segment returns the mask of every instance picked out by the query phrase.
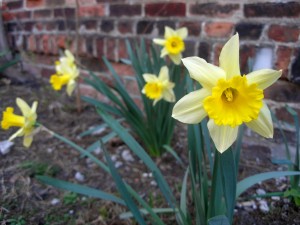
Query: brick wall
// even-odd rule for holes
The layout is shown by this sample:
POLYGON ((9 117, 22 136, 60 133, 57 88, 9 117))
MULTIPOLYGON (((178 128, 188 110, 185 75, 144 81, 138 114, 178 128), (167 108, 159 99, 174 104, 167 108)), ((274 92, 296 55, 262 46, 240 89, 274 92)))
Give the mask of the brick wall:
MULTIPOLYGON (((10 47, 15 50, 25 52, 24 57, 25 64, 36 68, 39 75, 49 77, 53 72, 53 63, 57 58, 59 48, 70 48, 73 52, 76 47, 75 43, 76 31, 76 15, 78 15, 78 52, 81 64, 87 68, 97 71, 105 71, 100 58, 104 55, 115 64, 116 68, 122 73, 127 85, 134 85, 134 78, 130 76, 133 72, 125 66, 117 63, 122 58, 126 58, 125 39, 136 40, 141 37, 150 40, 155 37, 162 36, 166 25, 176 28, 186 26, 189 31, 189 36, 186 42, 185 56, 192 56, 197 55, 217 64, 220 49, 230 36, 237 32, 240 36, 241 48, 241 65, 242 71, 246 71, 247 59, 255 56, 257 50, 264 47, 271 48, 273 52, 272 65, 274 69, 283 69, 282 80, 300 84, 300 53, 299 49, 300 43, 299 39, 300 27, 300 1, 295 1, 239 0, 226 0, 220 1, 206 0, 174 1, 134 0, 78 0, 79 4, 78 12, 76 8, 76 0, 7 0, 3 16, 10 47)), ((266 94, 272 97, 272 93, 266 94)))

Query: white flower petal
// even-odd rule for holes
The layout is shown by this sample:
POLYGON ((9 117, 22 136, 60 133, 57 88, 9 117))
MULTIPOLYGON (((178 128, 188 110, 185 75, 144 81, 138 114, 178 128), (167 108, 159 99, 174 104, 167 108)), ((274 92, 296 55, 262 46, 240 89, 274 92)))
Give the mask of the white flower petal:
POLYGON ((222 153, 230 147, 236 139, 237 138, 238 130, 238 126, 237 126, 233 128, 230 126, 222 126, 216 125, 212 119, 210 119, 207 125, 210 133, 210 135, 215 145, 217 150, 221 153, 222 153))
POLYGON ((146 82, 156 82, 158 80, 157 76, 153 74, 145 73, 144 75, 143 73, 143 77, 145 81, 146 82))
POLYGON ((39 102, 35 101, 34 102, 31 108, 31 113, 35 113, 37 109, 38 103, 39 102))
POLYGON ((176 31, 177 35, 183 39, 185 39, 188 35, 188 31, 186 27, 183 27, 177 30, 176 31))
POLYGON ((208 63, 203 59, 198 57, 188 57, 183 59, 182 58, 183 63, 188 70, 190 74, 191 77, 196 80, 205 88, 211 89, 215 86, 216 86, 218 80, 222 78, 224 79, 226 78, 225 73, 222 69, 218 67, 208 63))
POLYGON ((192 92, 186 95, 177 102, 173 108, 172 117, 184 123, 191 124, 196 124, 200 122, 201 122, 201 120, 207 116, 207 114, 203 107, 203 103, 202 105, 204 99, 212 93, 206 89, 202 88, 202 89, 195 91, 192 92))
POLYGON ((31 144, 33 140, 33 135, 31 134, 29 135, 25 135, 23 139, 23 144, 26 148, 30 147, 31 144))
POLYGON ((254 131, 262 136, 266 138, 272 138, 273 136, 273 126, 271 114, 269 109, 267 105, 264 103, 262 108, 259 114, 258 118, 250 122, 246 123, 247 126, 254 131))
POLYGON ((31 111, 31 109, 27 103, 22 99, 21 98, 17 98, 16 101, 17 106, 18 106, 21 111, 23 116, 27 116, 30 115, 31 111))
POLYGON ((73 54, 67 49, 65 50, 65 54, 67 58, 69 61, 70 62, 74 62, 75 58, 73 54))
POLYGON ((165 29, 164 38, 167 39, 176 35, 176 32, 171 28, 167 26, 165 26, 165 29))
POLYGON ((67 85, 66 90, 68 95, 71 96, 76 86, 76 82, 74 80, 70 80, 67 85))
POLYGON ((235 34, 234 36, 230 38, 230 39, 224 46, 221 51, 219 58, 219 62, 220 66, 226 73, 226 78, 229 79, 233 77, 234 76, 240 75, 239 56, 239 38, 238 34, 235 34))
POLYGON ((163 99, 168 102, 174 102, 176 98, 175 97, 174 91, 171 89, 166 89, 163 93, 163 99))
POLYGON ((171 54, 169 54, 170 59, 171 59, 174 64, 179 65, 181 62, 182 55, 180 54, 175 54, 177 55, 171 54))
POLYGON ((263 70, 258 70, 250 73, 246 76, 247 78, 248 84, 258 84, 258 88, 263 90, 268 87, 270 86, 277 81, 280 77, 282 73, 282 70, 278 71, 270 69, 261 69, 263 70))
POLYGON ((167 66, 163 66, 160 70, 159 74, 158 79, 163 82, 168 81, 169 81, 169 71, 167 66))
POLYGON ((160 57, 162 58, 167 55, 169 54, 166 48, 164 47, 161 51, 160 57))
POLYGON ((165 39, 155 39, 157 38, 153 39, 153 42, 156 44, 163 46, 165 45, 166 41, 165 39))
POLYGON ((20 129, 16 131, 13 135, 10 136, 8 140, 11 141, 17 137, 25 135, 24 134, 24 128, 20 128, 20 129))

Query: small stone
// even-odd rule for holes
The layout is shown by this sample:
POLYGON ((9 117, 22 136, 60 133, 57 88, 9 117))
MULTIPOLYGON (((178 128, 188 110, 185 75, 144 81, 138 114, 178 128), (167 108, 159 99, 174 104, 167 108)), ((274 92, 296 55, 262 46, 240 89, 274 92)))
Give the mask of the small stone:
POLYGON ((115 166, 116 168, 120 168, 123 164, 121 161, 116 161, 115 166))
POLYGON ((47 148, 47 153, 52 154, 53 152, 53 148, 47 148))
POLYGON ((71 215, 74 214, 74 210, 69 210, 69 214, 71 215))
POLYGON ((102 153, 102 148, 99 147, 95 149, 94 152, 96 155, 100 155, 98 154, 102 153))
POLYGON ((55 198, 51 200, 51 205, 58 205, 56 204, 60 203, 60 199, 56 198, 55 198))
POLYGON ((133 162, 134 160, 134 159, 129 150, 124 150, 121 155, 122 155, 122 158, 126 161, 133 162))
POLYGON ((1 154, 6 155, 4 154, 8 154, 10 152, 11 148, 14 144, 14 143, 7 140, 3 141, 1 141, 0 144, 0 150, 1 154))
POLYGON ((79 172, 76 172, 75 177, 75 179, 81 182, 83 182, 85 178, 84 175, 79 172))
POLYGON ((269 210, 270 210, 268 205, 266 201, 264 200, 260 200, 259 203, 259 208, 261 211, 267 213, 265 212, 269 212, 269 210))
POLYGON ((148 177, 148 173, 143 173, 142 176, 143 178, 147 178, 148 177))
POLYGON ((113 162, 117 161, 118 156, 117 155, 113 155, 112 154, 111 159, 113 162))
POLYGON ((157 186, 157 185, 156 181, 152 180, 150 183, 151 186, 157 186))
POLYGON ((271 199, 275 201, 279 201, 280 199, 280 197, 278 196, 272 196, 271 199))
POLYGON ((253 207, 254 204, 255 206, 255 202, 253 201, 245 201, 247 202, 243 202, 240 204, 244 207, 253 207))
POLYGON ((260 188, 256 190, 256 193, 259 195, 265 195, 266 193, 266 191, 262 189, 260 189, 260 188))

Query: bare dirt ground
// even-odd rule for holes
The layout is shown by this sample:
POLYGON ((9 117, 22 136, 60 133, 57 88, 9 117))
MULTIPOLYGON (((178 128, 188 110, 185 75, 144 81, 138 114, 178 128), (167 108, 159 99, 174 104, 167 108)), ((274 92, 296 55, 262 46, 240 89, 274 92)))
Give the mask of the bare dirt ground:
MULTIPOLYGON (((122 220, 117 216, 127 209, 112 203, 71 193, 43 184, 34 177, 38 175, 46 175, 71 182, 87 185, 111 193, 117 193, 112 179, 102 170, 86 158, 81 157, 79 153, 65 144, 45 133, 40 133, 35 136, 33 144, 28 150, 22 146, 22 138, 18 138, 8 154, 0 155, 0 224, 25 225, 52 224, 105 224, 109 225, 136 224, 133 220, 122 220)), ((85 148, 98 139, 102 134, 97 134, 78 139, 79 134, 91 127, 103 123, 93 107, 83 103, 83 112, 77 113, 74 97, 69 98, 65 94, 54 92, 48 84, 38 82, 33 79, 4 79, 0 77, 0 109, 1 113, 8 106, 15 106, 15 97, 20 97, 30 104, 35 100, 39 101, 38 112, 38 121, 50 129, 70 139, 85 148)), ((259 199, 252 199, 241 198, 237 204, 235 218, 235 225, 261 225, 268 224, 285 225, 300 224, 300 210, 288 199, 265 199, 270 209, 266 212, 260 209, 259 199)), ((133 155, 131 160, 125 160, 122 154, 129 149, 117 138, 113 138, 106 146, 109 152, 119 166, 119 170, 125 178, 138 192, 143 197, 151 200, 156 207, 166 207, 163 197, 158 191, 152 177, 148 173, 146 167, 133 155)), ((261 172, 265 172, 279 168, 270 161, 271 153, 269 148, 260 146, 258 142, 256 146, 244 144, 240 166, 240 178, 261 172)), ((165 153, 161 158, 154 159, 170 185, 179 197, 179 192, 185 169, 180 166, 173 157, 165 153)), ((187 166, 186 133, 182 127, 177 127, 175 134, 174 148, 183 161, 187 166)), ((254 186, 246 194, 255 194, 259 188, 267 192, 276 191, 280 188, 284 189, 288 188, 286 180, 279 181, 274 179, 254 186)), ((0 130, 0 141, 6 140, 13 131, 6 131, 0 130)), ((168 224, 176 224, 172 216, 164 215, 164 221, 168 224)), ((94 155, 103 161, 105 156, 101 152, 94 155)))

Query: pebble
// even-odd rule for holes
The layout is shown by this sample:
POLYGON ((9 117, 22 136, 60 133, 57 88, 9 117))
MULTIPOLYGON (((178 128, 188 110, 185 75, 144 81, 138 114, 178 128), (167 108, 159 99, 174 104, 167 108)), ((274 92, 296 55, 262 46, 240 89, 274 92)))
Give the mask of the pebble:
POLYGON ((56 198, 53 198, 51 201, 51 205, 58 205, 56 204, 60 203, 60 199, 56 198))
POLYGON ((156 181, 152 180, 150 183, 151 186, 157 186, 157 185, 156 181))
POLYGON ((112 154, 111 159, 113 162, 117 161, 118 156, 117 155, 113 155, 112 154))
POLYGON ((54 150, 53 148, 47 148, 47 153, 52 154, 54 150))
POLYGON ((7 140, 3 141, 1 141, 0 144, 0 150, 1 154, 6 155, 4 154, 8 154, 10 152, 11 148, 14 144, 14 143, 7 140))
POLYGON ((272 196, 271 199, 275 201, 279 201, 280 199, 280 197, 278 196, 272 196))
POLYGON ((270 210, 268 205, 266 201, 264 200, 260 200, 259 203, 259 209, 263 212, 269 212, 269 210, 270 210))
POLYGON ((98 155, 101 153, 102 153, 102 148, 98 147, 94 150, 94 152, 97 156, 98 155))
POLYGON ((259 195, 265 195, 266 193, 267 192, 263 189, 260 188, 256 190, 256 193, 259 195))
POLYGON ((134 159, 129 150, 124 150, 121 155, 124 160, 129 162, 133 162, 134 160, 134 159))
POLYGON ((119 167, 123 166, 123 162, 119 161, 116 161, 115 164, 116 169, 117 168, 121 168, 119 167))
POLYGON ((84 175, 79 172, 76 172, 75 177, 75 179, 81 182, 83 182, 85 178, 84 175))

